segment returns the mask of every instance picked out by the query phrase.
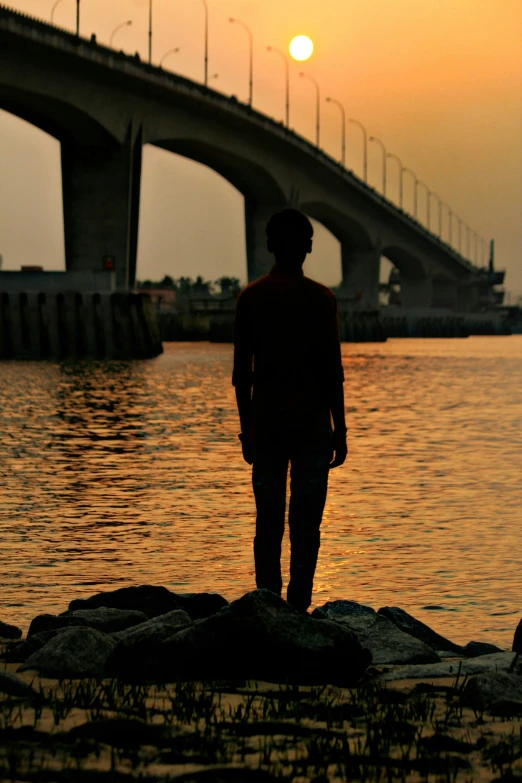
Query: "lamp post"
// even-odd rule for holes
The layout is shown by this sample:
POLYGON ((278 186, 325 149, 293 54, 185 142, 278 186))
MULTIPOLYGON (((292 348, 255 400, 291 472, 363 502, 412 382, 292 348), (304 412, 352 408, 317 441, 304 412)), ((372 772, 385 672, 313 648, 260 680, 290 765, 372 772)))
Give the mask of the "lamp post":
POLYGON ((382 184, 383 196, 386 197, 386 162, 387 154, 385 146, 383 142, 378 138, 370 135, 369 139, 370 143, 372 141, 376 143, 381 147, 383 154, 383 175, 382 184))
POLYGON ((285 104, 285 124, 288 129, 289 125, 289 66, 288 59, 284 52, 272 46, 267 46, 267 51, 275 53, 282 57, 285 65, 285 97, 286 95, 285 104))
POLYGON ((457 244, 458 252, 461 253, 461 236, 462 220, 458 214, 454 213, 454 216, 457 221, 458 228, 457 239, 457 244))
POLYGON ((363 170, 364 182, 367 183, 367 132, 365 126, 359 121, 353 118, 349 118, 349 122, 354 124, 358 126, 362 130, 363 136, 363 170))
POLYGON ((341 162, 344 168, 345 166, 345 161, 346 139, 346 120, 345 111, 344 107, 341 102, 336 99, 330 97, 326 97, 326 101, 334 104, 338 106, 341 112, 342 122, 342 151, 341 162))
POLYGON ((253 92, 253 38, 251 30, 245 23, 240 20, 233 18, 229 18, 229 23, 234 23, 239 25, 245 29, 249 37, 249 100, 248 105, 252 108, 253 92))
POLYGON ((116 33, 121 29, 127 26, 131 26, 133 22, 132 23, 132 19, 122 23, 115 27, 111 34, 110 39, 110 46, 112 47, 113 43, 113 39, 116 33))
POLYGON ((207 0, 202 0, 203 5, 205 14, 204 17, 204 85, 207 86, 208 84, 208 7, 207 0))
POLYGON ((477 232, 473 231, 474 242, 473 247, 474 245, 473 260, 476 265, 477 261, 477 241, 478 237, 477 232))
POLYGON ((399 169, 399 206, 402 210, 403 202, 403 177, 402 173, 404 168, 401 160, 396 154, 392 153, 387 153, 387 157, 394 159, 398 163, 399 169))
POLYGON ((149 0, 149 23, 148 42, 149 40, 148 47, 148 61, 150 65, 152 61, 152 30, 153 8, 153 0, 149 0))
MULTIPOLYGON (((437 200, 438 204, 438 237, 441 238, 442 228, 442 202, 439 196, 434 191, 429 191, 428 202, 429 206, 431 196, 437 200)), ((429 213, 428 215, 428 222, 429 224, 429 213)), ((428 224, 428 229, 430 229, 430 227, 428 224)))
POLYGON ((430 193, 429 189, 426 183, 417 179, 416 178, 415 187, 415 201, 417 204, 418 195, 417 197, 418 189, 419 185, 424 187, 426 192, 426 223, 429 230, 430 214, 429 193, 430 193))
POLYGON ((54 13, 56 8, 62 0, 55 0, 51 11, 51 15, 50 20, 52 25, 53 21, 54 13))
POLYGON ((448 241, 451 247, 452 243, 452 229, 453 213, 451 209, 447 203, 446 202, 442 202, 442 207, 443 205, 446 209, 448 214, 448 241))
POLYGON ((462 222, 466 229, 466 243, 467 247, 466 256, 469 260, 470 256, 470 232, 471 230, 468 224, 464 221, 462 221, 462 222))
POLYGON ((316 147, 319 148, 320 138, 320 89, 318 84, 315 78, 303 72, 299 72, 299 76, 303 78, 307 78, 309 80, 315 85, 316 91, 316 147))
POLYGON ((406 172, 412 176, 414 183, 414 218, 417 219, 417 197, 416 184, 418 180, 416 174, 412 170, 407 167, 402 167, 401 173, 402 175, 406 172))
POLYGON ((160 67, 162 67, 162 65, 165 59, 169 56, 174 53, 178 53, 180 51, 180 47, 174 47, 167 51, 162 57, 160 61, 160 67))

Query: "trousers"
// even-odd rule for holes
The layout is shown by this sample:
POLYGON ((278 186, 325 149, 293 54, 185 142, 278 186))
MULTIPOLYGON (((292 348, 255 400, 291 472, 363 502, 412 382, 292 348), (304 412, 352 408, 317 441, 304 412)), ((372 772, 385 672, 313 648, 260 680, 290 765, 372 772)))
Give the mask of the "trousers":
POLYGON ((329 464, 332 458, 332 447, 329 441, 307 443, 302 437, 287 436, 273 442, 254 447, 253 456, 252 482, 256 505, 256 525, 254 543, 254 557, 257 588, 266 588, 280 595, 282 591, 281 560, 281 546, 285 528, 285 513, 288 467, 290 463, 290 497, 288 518, 291 554, 290 559, 290 578, 287 591, 287 601, 299 611, 305 611, 311 605, 314 577, 320 545, 320 527, 327 495, 329 464))

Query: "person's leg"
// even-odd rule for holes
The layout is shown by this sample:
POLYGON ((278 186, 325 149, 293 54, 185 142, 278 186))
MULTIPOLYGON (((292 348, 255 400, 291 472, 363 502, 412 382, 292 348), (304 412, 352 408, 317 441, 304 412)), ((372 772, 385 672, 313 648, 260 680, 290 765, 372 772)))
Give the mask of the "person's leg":
POLYGON ((285 519, 286 486, 289 457, 285 447, 277 446, 254 449, 252 480, 257 512, 256 521, 256 532, 254 540, 254 554, 257 589, 266 588, 281 596, 282 582, 280 561, 281 555, 281 545, 284 532, 285 519))
POLYGON ((295 608, 304 612, 311 604, 314 577, 320 543, 320 526, 326 500, 329 469, 332 453, 330 446, 310 446, 302 445, 293 449, 291 453, 291 476, 289 522, 291 549, 290 572, 290 580, 287 593, 288 602, 295 608))

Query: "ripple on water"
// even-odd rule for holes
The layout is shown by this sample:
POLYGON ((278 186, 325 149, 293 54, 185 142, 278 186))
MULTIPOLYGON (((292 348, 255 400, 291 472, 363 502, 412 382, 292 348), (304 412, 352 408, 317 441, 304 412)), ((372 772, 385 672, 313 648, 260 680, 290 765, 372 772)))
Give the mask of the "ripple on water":
MULTIPOLYGON (((0 483, 0 525, 1 619, 26 625, 35 613, 63 611, 71 597, 138 583, 163 584, 178 592, 216 589, 231 600, 254 586, 252 543, 255 513, 248 466, 242 461, 237 439, 238 423, 231 377, 232 346, 179 343, 166 345, 165 354, 151 361, 69 364, 0 362, 0 483)), ((342 345, 350 453, 347 465, 331 473, 313 603, 344 597, 375 607, 396 604, 462 644, 476 637, 508 647, 520 613, 521 436, 522 337, 458 340, 391 340, 384 344, 342 345)), ((288 541, 283 548, 284 575, 287 580, 288 541)))

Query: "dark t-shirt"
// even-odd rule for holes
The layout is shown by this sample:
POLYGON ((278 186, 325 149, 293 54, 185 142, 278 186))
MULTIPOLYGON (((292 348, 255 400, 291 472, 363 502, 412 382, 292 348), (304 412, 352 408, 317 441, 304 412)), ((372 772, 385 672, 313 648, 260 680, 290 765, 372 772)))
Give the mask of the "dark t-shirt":
POLYGON ((331 290, 299 273, 285 272, 274 265, 269 273, 246 286, 238 297, 236 308, 234 330, 234 367, 232 384, 253 386, 252 403, 252 429, 249 434, 256 444, 272 440, 279 434, 290 430, 299 432, 307 438, 322 441, 329 438, 332 432, 328 395, 333 385, 344 380, 341 356, 336 297, 331 290))

